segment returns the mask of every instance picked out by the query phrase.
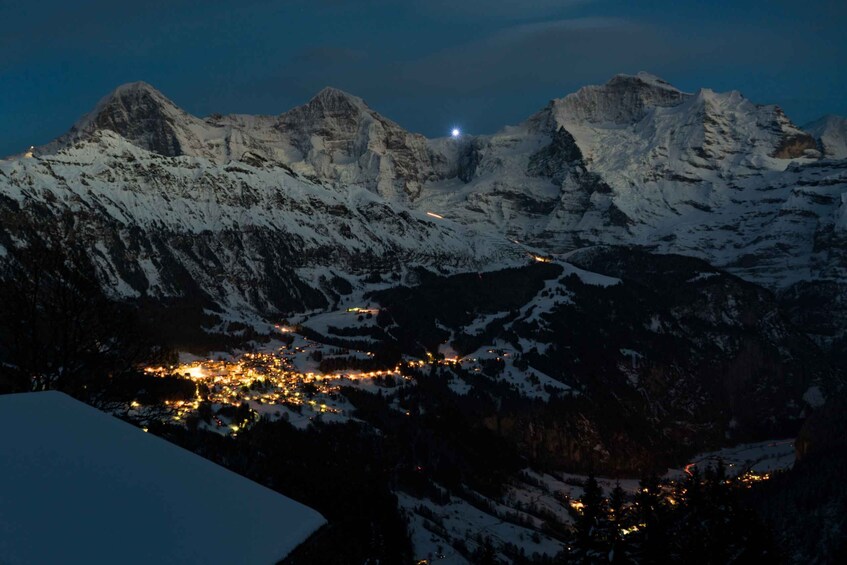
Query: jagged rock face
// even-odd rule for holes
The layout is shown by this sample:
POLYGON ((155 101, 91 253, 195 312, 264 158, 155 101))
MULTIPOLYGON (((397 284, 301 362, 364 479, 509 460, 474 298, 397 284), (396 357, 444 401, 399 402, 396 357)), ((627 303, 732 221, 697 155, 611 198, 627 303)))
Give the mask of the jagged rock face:
POLYGON ((149 89, 135 88, 121 91, 107 101, 99 110, 90 124, 91 128, 111 130, 139 146, 162 155, 175 156, 182 154, 180 144, 174 129, 174 125, 170 116, 165 112, 161 102, 149 89))
POLYGON ((41 149, 41 153, 49 153, 76 141, 91 139, 98 131, 110 130, 137 146, 165 156, 185 155, 191 144, 182 145, 184 139, 193 137, 190 127, 201 122, 180 109, 150 85, 142 82, 123 85, 101 100, 93 111, 77 122, 68 133, 49 145, 41 149))
POLYGON ((801 131, 796 131, 798 128, 792 124, 788 118, 779 107, 774 107, 774 119, 769 125, 770 129, 778 134, 781 134, 781 138, 772 156, 779 159, 793 159, 805 157, 817 157, 819 153, 816 140, 808 133, 801 131))
POLYGON ((829 115, 820 119, 805 126, 804 129, 810 133, 817 141, 820 149, 827 158, 836 159, 847 159, 847 118, 833 115, 829 115))
POLYGON ((555 183, 561 183, 573 167, 584 167, 583 156, 573 137, 564 127, 560 127, 553 136, 550 144, 534 154, 530 157, 527 171, 529 175, 549 177, 555 183))
MULTIPOLYGON (((560 198, 549 215, 559 223, 570 225, 577 225, 589 210, 608 198, 612 190, 598 174, 588 171, 582 153, 573 137, 562 125, 553 135, 550 143, 529 158, 527 173, 532 176, 548 177, 560 190, 560 198)), ((610 229, 626 227, 631 221, 612 203, 607 201, 605 210, 600 211, 609 221, 610 229)), ((551 236, 561 241, 563 237, 559 233, 551 236)), ((571 244, 575 247, 579 244, 575 241, 571 244)))
POLYGON ((461 145, 459 149, 459 153, 456 176, 465 183, 469 182, 473 179, 482 160, 484 142, 479 139, 473 139, 469 142, 461 145))
POLYGON ((568 120, 576 122, 599 123, 630 124, 641 120, 651 108, 676 106, 692 96, 680 91, 657 77, 642 72, 635 76, 618 75, 602 86, 588 86, 564 98, 551 102, 550 111, 553 116, 567 116, 568 120))
POLYGON ((299 152, 301 159, 297 164, 310 167, 318 178, 341 184, 366 186, 387 197, 417 197, 423 182, 437 178, 426 139, 422 136, 407 132, 398 125, 384 118, 366 106, 362 100, 336 89, 326 88, 306 104, 281 115, 276 128, 299 152))
POLYGON ((96 131, 111 130, 137 146, 165 156, 185 155, 205 158, 221 165, 233 160, 260 158, 282 164, 317 181, 340 186, 363 186, 386 197, 402 200, 416 197, 424 183, 438 178, 444 165, 440 156, 433 155, 424 137, 407 131, 370 109, 361 99, 333 88, 325 88, 306 104, 278 116, 215 115, 203 120, 184 112, 162 94, 146 83, 133 83, 120 87, 101 101, 93 111, 78 122, 69 133, 39 150, 39 154, 50 154, 78 140, 90 139, 96 131))

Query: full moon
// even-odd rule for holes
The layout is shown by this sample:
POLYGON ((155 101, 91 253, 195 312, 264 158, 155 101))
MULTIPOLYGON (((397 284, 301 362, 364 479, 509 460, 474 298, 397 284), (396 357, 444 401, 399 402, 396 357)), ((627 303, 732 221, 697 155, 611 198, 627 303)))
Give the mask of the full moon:
POLYGON ((460 131, 458 128, 453 128, 451 131, 452 138, 453 137, 459 137, 461 132, 460 131))

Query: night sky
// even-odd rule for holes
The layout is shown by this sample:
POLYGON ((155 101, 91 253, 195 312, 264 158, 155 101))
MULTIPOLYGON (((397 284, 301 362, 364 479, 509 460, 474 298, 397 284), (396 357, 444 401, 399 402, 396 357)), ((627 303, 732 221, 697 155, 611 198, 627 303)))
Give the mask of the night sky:
POLYGON ((67 130, 74 121, 120 83, 147 80, 190 113, 203 116, 213 112, 277 114, 302 103, 322 87, 332 85, 363 97, 372 107, 409 129, 431 136, 446 135, 455 123, 469 133, 491 133, 506 124, 519 122, 554 97, 560 97, 586 84, 603 83, 616 73, 651 72, 690 92, 702 86, 720 90, 737 89, 756 102, 779 104, 800 125, 827 113, 847 114, 847 1, 723 0, 695 1, 569 0, 309 0, 272 1, 266 0, 148 0, 128 3, 102 0, 13 2, 0 0, 0 156, 21 151, 28 145, 44 143, 67 130))

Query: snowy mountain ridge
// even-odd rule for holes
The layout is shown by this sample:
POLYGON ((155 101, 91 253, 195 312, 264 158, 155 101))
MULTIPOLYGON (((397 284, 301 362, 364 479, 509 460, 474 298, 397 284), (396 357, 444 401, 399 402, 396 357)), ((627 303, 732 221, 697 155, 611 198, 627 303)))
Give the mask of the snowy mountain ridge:
MULTIPOLYGON (((85 245, 98 268, 103 285, 112 295, 126 298, 200 296, 229 309, 247 309, 266 313, 322 306, 345 289, 356 277, 374 272, 400 272, 415 265, 466 270, 525 257, 525 252, 499 237, 472 234, 466 227, 403 208, 362 187, 341 190, 325 187, 277 165, 233 161, 223 166, 204 157, 160 155, 137 146, 108 129, 92 131, 87 138, 49 156, 0 162, 0 254, 26 240, 28 227, 41 235, 52 226, 70 224, 75 239, 85 245)), ((163 137, 145 137, 144 141, 153 143, 163 137)))
MULTIPOLYGON (((846 223, 847 161, 838 158, 839 120, 829 119, 807 132, 793 124, 777 106, 754 104, 737 92, 719 93, 706 89, 687 94, 652 74, 617 75, 604 85, 590 86, 550 103, 523 122, 492 135, 431 139, 410 132, 368 107, 362 99, 333 88, 325 88, 305 104, 276 116, 220 115, 198 118, 185 112, 150 85, 140 82, 118 87, 63 136, 35 151, 36 160, 21 158, 1 162, 0 189, 7 215, 19 209, 71 215, 102 226, 96 240, 109 251, 100 253, 105 279, 128 295, 177 292, 181 282, 162 283, 164 270, 150 267, 166 229, 169 252, 216 301, 232 294, 218 280, 240 270, 243 280, 290 280, 266 269, 269 257, 280 269, 336 267, 327 280, 344 271, 377 270, 404 262, 472 269, 488 268, 526 257, 527 248, 562 253, 592 245, 633 243, 659 251, 697 256, 771 288, 784 289, 803 281, 840 281, 847 270, 844 248, 846 223), (192 237, 207 238, 202 252, 220 258, 217 277, 207 280, 196 250, 174 252, 173 241, 193 248, 192 237), (126 232, 142 229, 147 264, 130 252, 126 232), (116 253, 136 266, 117 268, 116 253), (262 243, 244 241, 262 232, 262 243), (251 248, 253 264, 240 254, 251 248)), ((254 305, 267 300, 267 292, 242 288, 236 294, 254 305)), ((2 245, 11 245, 15 237, 4 222, 2 245)))
POLYGON ((38 150, 40 154, 50 154, 76 141, 89 139, 95 132, 106 129, 117 133, 135 145, 161 155, 202 157, 218 164, 254 158, 279 162, 308 177, 339 185, 360 185, 388 197, 407 194, 416 196, 422 183, 435 176, 436 164, 423 136, 407 132, 398 125, 370 109, 361 99, 334 88, 325 88, 305 104, 277 116, 215 115, 202 119, 186 113, 152 86, 142 81, 120 86, 104 98, 65 135, 38 150))
POLYGON ((510 236, 557 253, 595 244, 641 244, 661 251, 695 255, 769 286, 783 288, 802 278, 829 276, 844 269, 842 257, 821 257, 820 241, 844 238, 842 194, 847 190, 844 161, 822 158, 816 139, 793 124, 777 106, 755 105, 737 92, 719 93, 705 89, 689 95, 650 75, 617 75, 605 85, 587 87, 553 102, 521 124, 473 140, 471 150, 476 169, 468 180, 452 178, 426 186, 416 205, 469 224, 492 225, 510 236))

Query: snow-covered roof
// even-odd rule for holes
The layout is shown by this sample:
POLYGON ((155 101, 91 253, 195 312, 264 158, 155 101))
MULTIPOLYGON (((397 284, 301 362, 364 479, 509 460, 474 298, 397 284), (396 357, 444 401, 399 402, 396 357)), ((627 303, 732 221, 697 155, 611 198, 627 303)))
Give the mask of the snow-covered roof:
POLYGON ((318 512, 198 456, 56 391, 0 396, 0 427, 3 437, 0 453, 0 561, 3 565, 53 563, 205 563, 276 563, 326 522, 318 512))

